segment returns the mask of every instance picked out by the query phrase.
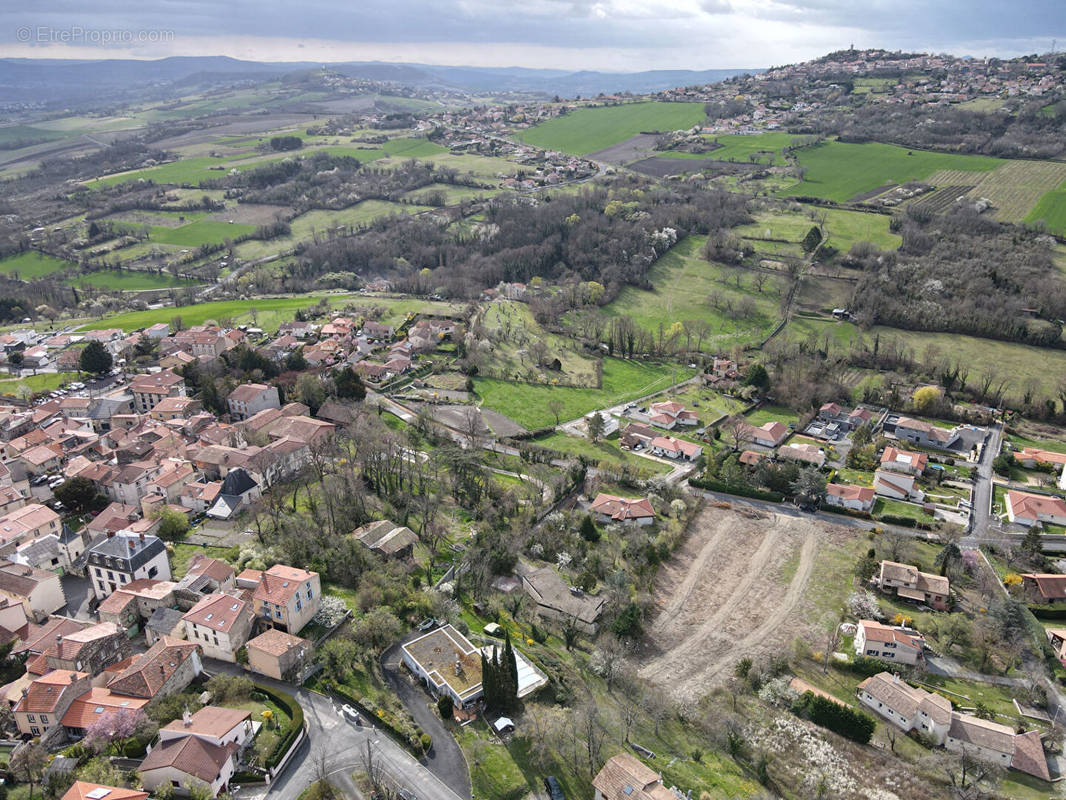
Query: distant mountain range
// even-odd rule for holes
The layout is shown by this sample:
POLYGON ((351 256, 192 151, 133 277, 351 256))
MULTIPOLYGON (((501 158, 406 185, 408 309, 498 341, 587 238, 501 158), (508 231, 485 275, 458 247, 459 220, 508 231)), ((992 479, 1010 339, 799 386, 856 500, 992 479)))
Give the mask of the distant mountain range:
POLYGON ((110 60, 0 59, 0 103, 34 102, 69 103, 96 101, 121 95, 164 95, 197 87, 227 85, 241 80, 262 81, 324 66, 345 76, 427 89, 447 89, 460 91, 536 93, 569 97, 621 92, 645 93, 682 86, 716 82, 735 75, 763 71, 758 69, 660 70, 626 73, 517 68, 457 67, 405 63, 361 62, 334 63, 310 62, 277 63, 244 61, 226 57, 175 57, 151 61, 110 60))

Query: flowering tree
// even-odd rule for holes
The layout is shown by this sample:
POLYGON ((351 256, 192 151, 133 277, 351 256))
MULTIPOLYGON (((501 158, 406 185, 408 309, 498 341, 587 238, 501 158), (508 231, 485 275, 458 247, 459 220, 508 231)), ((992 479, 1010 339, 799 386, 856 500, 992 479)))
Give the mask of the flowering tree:
POLYGON ((103 752, 113 745, 119 750, 133 737, 145 732, 150 722, 140 710, 120 709, 116 711, 102 714, 86 728, 85 743, 96 752, 103 752))

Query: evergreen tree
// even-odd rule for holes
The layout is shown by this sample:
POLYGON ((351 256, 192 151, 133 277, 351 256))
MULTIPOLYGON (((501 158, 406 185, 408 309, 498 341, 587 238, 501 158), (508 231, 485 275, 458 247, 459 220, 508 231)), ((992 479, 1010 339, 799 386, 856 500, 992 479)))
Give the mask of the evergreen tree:
POLYGON ((101 342, 95 340, 88 343, 80 354, 79 365, 84 372, 95 374, 101 374, 107 372, 112 368, 113 358, 101 342))
POLYGON ((592 542, 597 542, 600 538, 600 533, 596 526, 594 521, 590 515, 586 514, 580 525, 580 534, 585 541, 592 542))
POLYGON ((495 704, 495 698, 492 663, 486 656, 483 650, 481 656, 483 698, 487 707, 493 707, 495 704))
POLYGON ((513 710, 517 707, 518 699, 518 675, 517 658, 508 632, 505 636, 504 657, 504 664, 507 674, 507 680, 504 705, 506 709, 513 710))
POLYGON ((809 253, 813 253, 818 247, 822 240, 822 234, 818 226, 812 226, 802 241, 801 246, 804 252, 809 253))

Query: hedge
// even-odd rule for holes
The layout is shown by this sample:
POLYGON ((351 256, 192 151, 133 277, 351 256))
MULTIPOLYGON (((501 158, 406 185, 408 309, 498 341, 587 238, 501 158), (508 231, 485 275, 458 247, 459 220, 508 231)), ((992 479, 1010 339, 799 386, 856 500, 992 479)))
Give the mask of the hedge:
POLYGON ((873 718, 852 708, 808 691, 803 695, 794 711, 804 714, 811 721, 820 726, 826 728, 861 744, 866 744, 870 741, 876 724, 873 718))
POLYGON ((1037 619, 1052 620, 1066 620, 1066 606, 1032 605, 1028 607, 1031 612, 1037 619))
POLYGON ((865 512, 857 509, 852 509, 840 506, 829 504, 824 502, 819 504, 818 509, 822 512, 832 513, 866 519, 871 519, 869 512, 865 512))
POLYGON ((265 759, 264 766, 268 769, 272 769, 278 764, 297 739, 304 726, 304 714, 302 708, 290 694, 274 690, 264 685, 255 683, 255 690, 260 692, 279 706, 285 709, 291 718, 290 725, 269 756, 265 759))
POLYGON ((266 782, 266 776, 257 772, 243 771, 238 771, 233 774, 229 783, 241 784, 262 783, 266 782))
POLYGON ((891 524, 899 526, 910 527, 925 530, 929 530, 933 527, 930 524, 908 517, 886 514, 877 518, 877 520, 886 524, 891 524))
POLYGON ((701 478, 689 478, 688 482, 690 486, 701 489, 771 502, 779 503, 784 500, 784 495, 776 492, 756 489, 750 487, 733 485, 711 479, 701 478))
POLYGON ((863 655, 856 655, 846 662, 841 662, 834 659, 831 663, 837 668, 841 670, 847 670, 863 677, 869 677, 887 671, 892 671, 894 666, 885 661, 863 655))

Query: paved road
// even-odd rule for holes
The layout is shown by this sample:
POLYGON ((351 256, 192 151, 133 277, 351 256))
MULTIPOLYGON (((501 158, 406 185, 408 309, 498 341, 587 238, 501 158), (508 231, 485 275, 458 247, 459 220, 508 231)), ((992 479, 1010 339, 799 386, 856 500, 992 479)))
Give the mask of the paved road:
POLYGON ((450 732, 430 705, 430 699, 420 686, 415 685, 400 667, 402 657, 400 651, 401 644, 423 634, 417 633, 409 636, 389 649, 381 658, 382 668, 391 689, 395 692, 418 725, 433 738, 433 748, 424 763, 438 778, 458 795, 465 798, 471 796, 471 786, 468 767, 461 749, 450 732))
MULTIPOLYGON (((371 744, 374 759, 380 766, 386 779, 397 788, 406 788, 421 800, 468 800, 470 793, 459 795, 439 780, 434 773, 379 729, 353 725, 340 715, 339 705, 326 696, 256 675, 257 681, 293 695, 304 711, 308 735, 288 767, 276 781, 270 785, 265 795, 270 800, 296 800, 300 793, 318 777, 318 766, 323 756, 332 781, 348 793, 355 789, 344 776, 364 769, 367 741, 371 744)), ((246 674, 237 665, 205 658, 205 669, 210 673, 246 674)))
POLYGON ((961 543, 962 547, 973 549, 978 545, 979 541, 987 537, 993 488, 993 477, 992 462, 1000 452, 1002 432, 1002 423, 997 423, 992 428, 981 454, 977 469, 977 479, 974 486, 973 508, 971 510, 971 524, 966 536, 961 543))

